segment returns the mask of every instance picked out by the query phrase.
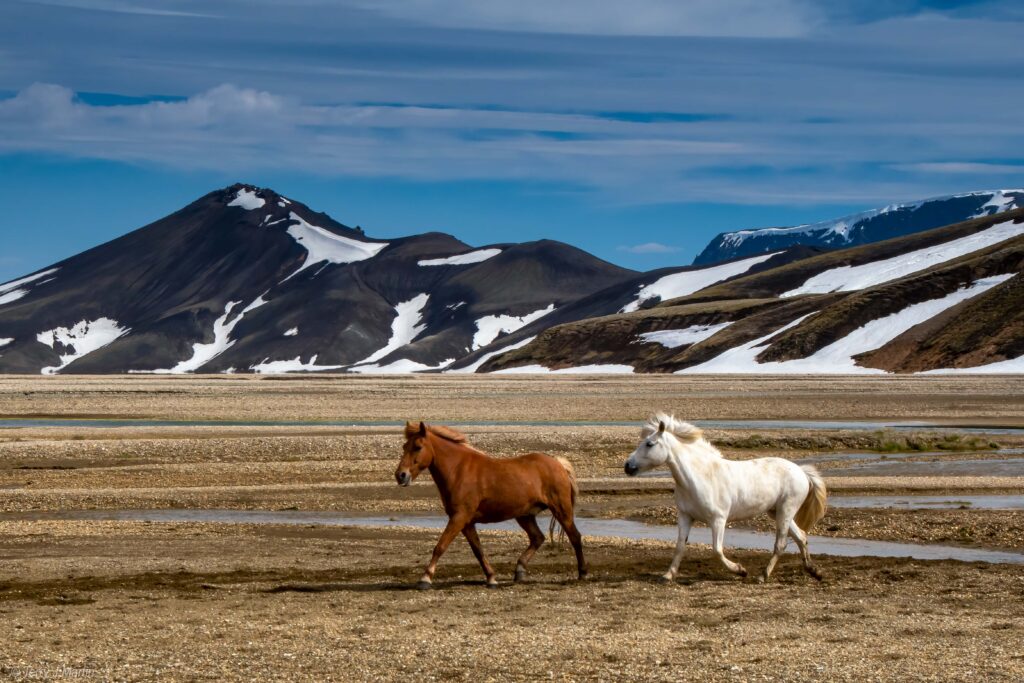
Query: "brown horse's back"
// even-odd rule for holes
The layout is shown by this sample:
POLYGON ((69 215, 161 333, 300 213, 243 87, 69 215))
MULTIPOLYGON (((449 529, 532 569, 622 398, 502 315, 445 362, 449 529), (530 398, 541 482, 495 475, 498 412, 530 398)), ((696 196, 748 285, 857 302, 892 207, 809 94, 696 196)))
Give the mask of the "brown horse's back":
POLYGON ((483 454, 473 464, 474 476, 466 479, 476 481, 475 492, 462 492, 477 499, 475 521, 486 523, 502 521, 537 514, 548 509, 556 508, 572 515, 572 482, 566 469, 554 457, 539 453, 531 453, 514 458, 494 458, 483 454))

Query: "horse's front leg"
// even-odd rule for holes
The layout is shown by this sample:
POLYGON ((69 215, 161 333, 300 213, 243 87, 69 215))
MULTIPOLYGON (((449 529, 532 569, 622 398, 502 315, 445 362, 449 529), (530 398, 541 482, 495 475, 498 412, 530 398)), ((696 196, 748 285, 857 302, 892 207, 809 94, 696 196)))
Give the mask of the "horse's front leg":
POLYGON ((424 574, 418 583, 416 587, 422 590, 431 588, 433 576, 435 572, 437 564, 440 558, 454 539, 463 529, 466 525, 469 519, 468 515, 456 514, 450 518, 435 547, 430 561, 428 564, 424 574))
POLYGON ((485 556, 479 536, 476 529, 475 524, 467 524, 462 531, 465 536, 485 575, 488 588, 495 588, 499 586, 495 577, 495 573, 485 556))
POLYGON ((678 514, 678 536, 676 550, 670 567, 666 573, 661 577, 663 583, 668 583, 673 581, 676 575, 685 552, 685 548, 688 540, 688 536, 692 523, 692 518, 680 510, 678 514))
POLYGON ((714 551, 724 566, 734 573, 742 577, 746 577, 748 575, 747 571, 743 566, 728 559, 724 553, 724 537, 727 521, 725 517, 721 517, 712 520, 710 524, 712 535, 712 542, 714 551))

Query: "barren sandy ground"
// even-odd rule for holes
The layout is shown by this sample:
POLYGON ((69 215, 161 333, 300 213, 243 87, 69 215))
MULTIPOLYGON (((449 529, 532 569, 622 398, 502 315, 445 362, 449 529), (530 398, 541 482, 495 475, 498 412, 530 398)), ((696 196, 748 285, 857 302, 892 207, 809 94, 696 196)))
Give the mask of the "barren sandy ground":
MULTIPOLYGON (((794 555, 787 555, 768 586, 730 577, 703 546, 694 546, 674 587, 654 582, 672 557, 668 543, 586 538, 593 579, 576 583, 568 549, 546 546, 534 561, 528 583, 489 592, 465 543, 459 538, 441 562, 434 592, 411 591, 438 533, 414 529, 37 519, 38 513, 94 509, 199 508, 334 510, 361 514, 439 513, 437 495, 428 479, 401 490, 391 480, 401 440, 392 426, 243 425, 0 429, 0 638, 0 678, 100 680, 430 680, 1021 680, 1024 667, 1019 645, 1024 625, 1024 566, 819 556, 827 580, 820 584, 804 576, 794 555)), ((0 378, 0 413, 9 416, 129 416, 152 419, 291 421, 393 421, 420 417, 437 421, 634 421, 658 407, 695 419, 917 420, 965 425, 1024 426, 1024 380, 1017 378, 865 378, 848 379, 648 378, 130 378, 0 378)), ((473 443, 502 456, 541 450, 570 458, 583 480, 581 514, 671 522, 670 480, 623 478, 620 466, 636 440, 636 427, 568 424, 561 426, 467 425, 473 443)), ((833 509, 816 534, 1022 550, 1022 513, 1013 511, 833 509)), ((858 430, 747 429, 709 430, 729 457, 805 456, 882 448, 900 434, 858 430)), ((825 472, 833 493, 1024 494, 1024 477, 854 477, 840 458, 825 472)), ((1020 434, 963 435, 968 452, 913 456, 912 460, 1022 457, 977 448, 1024 446, 1020 434)), ((484 545, 506 583, 526 536, 497 531, 484 534, 484 545)), ((768 559, 764 553, 735 550, 729 553, 755 571, 768 559)), ((910 436, 927 445, 945 435, 922 428, 910 436)))

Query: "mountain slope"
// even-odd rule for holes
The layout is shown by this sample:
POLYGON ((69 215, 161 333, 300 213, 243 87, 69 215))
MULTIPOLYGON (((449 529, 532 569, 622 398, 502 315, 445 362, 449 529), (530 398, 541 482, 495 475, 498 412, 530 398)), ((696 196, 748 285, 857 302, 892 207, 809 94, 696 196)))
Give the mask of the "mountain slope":
POLYGON ((388 240, 375 239, 267 189, 238 184, 207 195, 166 218, 0 288, 0 350, 0 372, 157 373, 350 369, 357 371, 380 371, 442 367, 512 330, 577 299, 636 275, 567 245, 549 241, 474 249, 446 234, 432 233, 388 240))
POLYGON ((1006 212, 874 244, 825 253, 738 276, 645 309, 570 322, 543 330, 529 343, 490 358, 481 366, 481 371, 554 370, 581 367, 614 371, 814 373, 911 372, 951 368, 970 368, 1024 356, 1024 323, 1020 314, 1021 274, 1024 269, 1024 208, 1006 212))
POLYGON ((796 227, 753 229, 722 233, 715 237, 694 260, 695 265, 713 263, 770 252, 798 245, 834 249, 872 243, 919 232, 980 217, 990 216, 1024 206, 1024 189, 981 191, 958 195, 935 198, 908 204, 893 205, 840 218, 796 227))

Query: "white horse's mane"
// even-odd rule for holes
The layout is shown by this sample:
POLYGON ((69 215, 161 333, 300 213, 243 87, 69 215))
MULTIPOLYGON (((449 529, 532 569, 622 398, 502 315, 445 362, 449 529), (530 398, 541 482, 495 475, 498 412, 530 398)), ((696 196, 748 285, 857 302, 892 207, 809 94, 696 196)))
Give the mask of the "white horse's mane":
POLYGON ((703 430, 691 424, 678 419, 674 415, 670 415, 663 412, 658 412, 651 415, 644 424, 641 431, 641 438, 646 438, 658 431, 660 423, 664 423, 666 431, 672 434, 683 443, 693 443, 703 437, 703 430))

